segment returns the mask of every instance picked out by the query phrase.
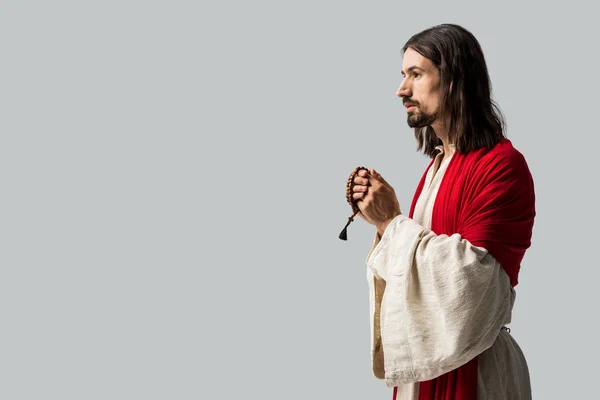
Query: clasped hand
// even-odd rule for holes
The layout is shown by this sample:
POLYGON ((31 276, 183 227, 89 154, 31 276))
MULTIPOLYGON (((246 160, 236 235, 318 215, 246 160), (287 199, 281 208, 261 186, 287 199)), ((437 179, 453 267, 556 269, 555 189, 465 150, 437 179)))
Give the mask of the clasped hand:
POLYGON ((368 223, 375 226, 380 236, 381 236, 390 222, 397 216, 401 214, 400 206, 393 187, 386 182, 381 175, 372 168, 368 172, 364 170, 360 170, 354 179, 353 194, 353 199, 357 200, 357 205, 360 211, 358 215, 368 223))

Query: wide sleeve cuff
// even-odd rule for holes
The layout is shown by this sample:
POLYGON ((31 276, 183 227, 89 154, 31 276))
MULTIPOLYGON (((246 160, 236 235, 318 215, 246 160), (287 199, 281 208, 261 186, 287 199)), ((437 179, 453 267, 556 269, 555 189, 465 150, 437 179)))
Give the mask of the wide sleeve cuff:
POLYGON ((483 248, 474 246, 459 235, 437 235, 406 216, 398 215, 388 226, 380 239, 375 238, 372 249, 367 258, 369 272, 386 281, 385 292, 380 305, 380 320, 375 322, 375 329, 380 328, 386 381, 388 385, 429 380, 459 367, 491 346, 499 333, 501 326, 509 322, 514 300, 514 293, 507 275, 499 263, 483 248))

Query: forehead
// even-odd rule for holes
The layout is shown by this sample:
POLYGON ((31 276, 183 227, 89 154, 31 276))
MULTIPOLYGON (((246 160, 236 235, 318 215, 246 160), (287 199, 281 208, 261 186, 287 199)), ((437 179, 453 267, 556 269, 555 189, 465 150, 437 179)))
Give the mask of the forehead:
POLYGON ((409 47, 403 55, 402 68, 402 72, 406 73, 408 69, 414 66, 426 71, 430 71, 435 69, 435 68, 432 62, 413 49, 409 47))

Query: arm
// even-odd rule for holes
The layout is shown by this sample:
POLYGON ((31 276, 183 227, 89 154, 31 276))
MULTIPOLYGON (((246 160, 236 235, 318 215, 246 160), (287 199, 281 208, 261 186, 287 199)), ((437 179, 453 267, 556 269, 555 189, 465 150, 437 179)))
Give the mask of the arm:
POLYGON ((380 371, 390 386, 402 383, 429 380, 459 367, 491 346, 496 338, 503 324, 509 322, 515 295, 508 277, 500 265, 485 249, 473 246, 457 234, 451 236, 434 234, 406 216, 399 215, 389 224, 380 240, 376 240, 367 260, 370 284, 374 306, 371 310, 373 321, 373 367, 375 372, 380 371), (381 281, 384 281, 383 296, 381 281))
POLYGON ((433 209, 433 219, 438 221, 438 231, 458 232, 451 235, 436 234, 403 215, 396 216, 385 229, 380 241, 374 246, 367 259, 373 330, 373 354, 374 372, 383 371, 388 385, 429 380, 455 369, 469 361, 490 347, 494 342, 502 326, 510 321, 515 295, 513 287, 516 283, 521 260, 530 243, 535 212, 535 195, 531 175, 523 156, 505 142, 491 151, 481 151, 470 158, 455 162, 455 167, 468 172, 456 175, 453 185, 461 189, 437 193, 437 200, 442 206, 433 209), (384 293, 378 293, 378 287, 380 282, 384 282, 384 293))

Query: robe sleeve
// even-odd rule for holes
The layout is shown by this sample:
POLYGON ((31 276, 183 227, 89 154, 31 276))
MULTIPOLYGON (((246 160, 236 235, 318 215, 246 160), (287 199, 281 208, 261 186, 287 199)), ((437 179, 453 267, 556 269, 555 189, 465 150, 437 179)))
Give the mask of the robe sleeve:
POLYGON ((388 387, 392 387, 399 384, 429 380, 460 367, 493 345, 503 325, 510 322, 515 295, 508 276, 501 266, 484 248, 473 246, 459 235, 437 235, 404 215, 399 215, 389 225, 379 241, 375 240, 367 259, 369 284, 371 295, 372 357, 374 374, 385 381, 388 387), (376 293, 382 289, 382 281, 384 293, 376 293))

